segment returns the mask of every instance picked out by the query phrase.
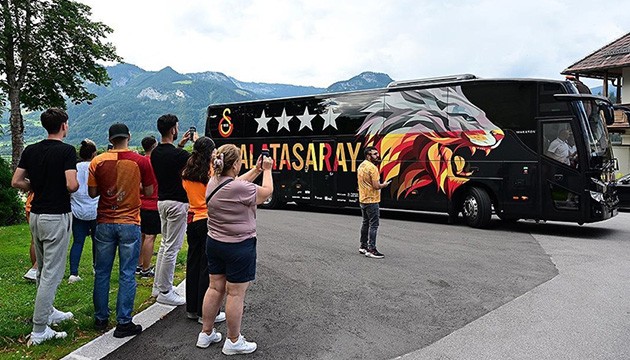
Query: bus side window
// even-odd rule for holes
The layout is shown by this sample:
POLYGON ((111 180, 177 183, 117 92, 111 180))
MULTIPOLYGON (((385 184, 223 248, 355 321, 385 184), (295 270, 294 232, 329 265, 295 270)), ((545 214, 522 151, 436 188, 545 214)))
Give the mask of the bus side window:
POLYGON ((555 123, 543 124, 543 154, 552 159, 566 165, 575 167, 577 163, 577 155, 574 138, 570 127, 570 123, 566 122, 557 122, 555 123))

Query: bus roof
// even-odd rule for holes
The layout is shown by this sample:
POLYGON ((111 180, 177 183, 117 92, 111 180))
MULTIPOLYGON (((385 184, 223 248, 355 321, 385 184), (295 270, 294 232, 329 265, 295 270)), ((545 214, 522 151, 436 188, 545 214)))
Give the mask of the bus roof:
POLYGON ((412 88, 429 88, 439 86, 476 82, 504 82, 508 81, 519 82, 535 82, 558 83, 565 83, 569 80, 558 80, 534 78, 492 78, 484 79, 471 74, 461 74, 441 77, 426 78, 411 80, 396 81, 392 82, 385 88, 378 88, 330 93, 324 93, 291 97, 271 98, 222 103, 212 104, 207 108, 220 107, 227 105, 246 105, 282 101, 306 99, 316 97, 332 97, 350 94, 360 94, 374 92, 379 92, 412 88))

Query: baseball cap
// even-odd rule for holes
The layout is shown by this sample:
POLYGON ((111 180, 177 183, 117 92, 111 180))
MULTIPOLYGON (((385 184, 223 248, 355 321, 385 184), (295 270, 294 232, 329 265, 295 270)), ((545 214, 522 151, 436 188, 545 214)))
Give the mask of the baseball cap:
POLYGON ((129 138, 130 136, 129 130, 127 126, 125 124, 121 123, 116 123, 112 125, 111 125, 109 129, 109 140, 120 137, 124 137, 129 138))

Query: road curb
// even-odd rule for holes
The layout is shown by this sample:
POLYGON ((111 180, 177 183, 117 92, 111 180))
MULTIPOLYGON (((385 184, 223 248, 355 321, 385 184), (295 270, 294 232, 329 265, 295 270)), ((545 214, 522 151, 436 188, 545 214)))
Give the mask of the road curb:
MULTIPOLYGON (((100 359, 108 355, 135 337, 129 337, 120 339, 113 337, 114 327, 112 329, 95 339, 91 341, 61 359, 64 360, 91 360, 100 359)), ((156 302, 142 312, 137 314, 133 317, 133 321, 137 324, 142 325, 144 331, 156 323, 176 308, 176 306, 163 305, 156 302)), ((186 285, 184 280, 176 287, 178 294, 185 294, 186 285)))

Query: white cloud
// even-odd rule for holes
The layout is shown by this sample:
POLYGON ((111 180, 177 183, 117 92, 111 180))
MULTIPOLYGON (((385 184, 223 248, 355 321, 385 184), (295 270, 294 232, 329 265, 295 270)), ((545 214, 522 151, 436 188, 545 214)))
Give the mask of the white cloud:
POLYGON ((160 0, 121 1, 82 0, 93 8, 94 18, 111 26, 116 31, 109 37, 125 61, 149 70, 157 70, 169 65, 179 72, 220 71, 243 81, 288 83, 304 85, 327 86, 336 81, 346 79, 366 70, 384 72, 398 80, 462 73, 472 73, 484 77, 532 77, 559 78, 562 70, 592 52, 630 31, 630 2, 614 0, 601 4, 586 0, 477 1, 381 0, 265 0, 194 0, 177 2, 160 0))

